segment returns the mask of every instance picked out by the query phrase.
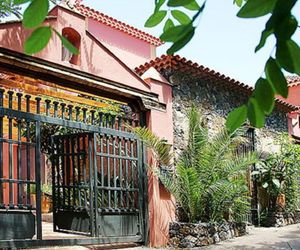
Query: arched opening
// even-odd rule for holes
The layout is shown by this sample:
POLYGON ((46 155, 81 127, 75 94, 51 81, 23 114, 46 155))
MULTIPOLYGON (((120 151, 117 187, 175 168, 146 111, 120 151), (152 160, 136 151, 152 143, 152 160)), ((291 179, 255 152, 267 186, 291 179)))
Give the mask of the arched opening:
MULTIPOLYGON (((73 28, 67 27, 62 30, 62 35, 70 42, 79 50, 80 50, 81 37, 79 33, 75 30, 73 28)), ((66 61, 73 64, 78 65, 80 64, 79 57, 78 55, 72 54, 63 44, 62 46, 62 61, 66 61)))

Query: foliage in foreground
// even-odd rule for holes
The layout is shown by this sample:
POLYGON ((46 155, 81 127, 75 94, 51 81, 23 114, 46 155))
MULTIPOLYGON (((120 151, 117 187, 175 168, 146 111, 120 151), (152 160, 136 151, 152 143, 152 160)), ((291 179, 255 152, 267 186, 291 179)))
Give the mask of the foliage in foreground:
POLYGON ((266 213, 281 210, 290 211, 294 211, 299 208, 300 197, 299 190, 300 187, 298 179, 300 175, 300 146, 292 143, 286 134, 279 139, 280 152, 268 155, 266 159, 257 166, 257 170, 252 173, 255 177, 257 181, 260 193, 259 197, 259 201, 262 207, 261 213, 266 213), (284 195, 285 199, 286 200, 281 208, 279 199, 280 195, 284 195))
POLYGON ((0 3, 0 18, 4 18, 9 16, 13 14, 14 15, 18 17, 22 17, 21 16, 20 10, 21 8, 13 4, 13 0, 1 0, 0 3))
MULTIPOLYGON (((254 163, 258 161, 256 154, 252 153, 241 155, 236 152, 240 144, 247 142, 237 133, 229 135, 225 129, 214 136, 209 135, 208 130, 202 118, 194 106, 189 113, 189 136, 187 146, 180 156, 175 166, 175 174, 164 174, 160 172, 158 168, 154 168, 155 172, 168 190, 173 194, 179 207, 179 219, 182 221, 192 222, 205 221, 219 221, 223 219, 230 219, 239 220, 241 216, 249 212, 249 202, 247 182, 245 175, 248 168, 254 163)), ((149 130, 146 134, 147 129, 139 129, 139 131, 134 131, 139 135, 143 141, 147 142, 152 140, 156 141, 160 139, 154 135, 149 130)), ((157 147, 152 147, 156 154, 160 156, 160 149, 157 147)), ((165 156, 166 149, 162 151, 165 156)), ((146 144, 151 147, 151 142, 146 144)))

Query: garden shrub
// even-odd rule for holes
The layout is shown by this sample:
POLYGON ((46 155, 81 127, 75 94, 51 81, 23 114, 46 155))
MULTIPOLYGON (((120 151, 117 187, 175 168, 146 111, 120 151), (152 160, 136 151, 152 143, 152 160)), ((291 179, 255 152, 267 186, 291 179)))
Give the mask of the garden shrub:
POLYGON ((261 210, 261 216, 264 216, 270 213, 281 211, 293 212, 299 208, 300 194, 299 196, 300 157, 300 145, 293 143, 292 139, 287 135, 283 134, 278 141, 281 150, 277 153, 270 153, 261 163, 256 166, 256 170, 252 173, 256 179, 260 193, 259 201, 262 207, 261 210))
MULTIPOLYGON (((241 144, 247 143, 246 139, 240 135, 246 131, 239 130, 230 135, 225 128, 215 135, 210 135, 204 119, 196 109, 192 107, 189 113, 189 123, 188 140, 187 145, 174 165, 174 174, 161 174, 157 167, 153 169, 168 190, 172 193, 176 200, 180 212, 179 216, 179 220, 186 222, 195 222, 220 221, 224 219, 239 220, 250 211, 249 198, 249 191, 246 178, 246 173, 250 166, 258 161, 257 155, 252 152, 242 154, 238 153, 238 149, 241 144)), ((160 140, 148 130, 139 128, 135 130, 144 142, 154 150, 155 155, 159 155, 163 147, 163 140, 160 140), (159 148, 154 146, 159 144, 159 148)), ((163 150, 163 155, 166 156, 166 150, 163 150)))

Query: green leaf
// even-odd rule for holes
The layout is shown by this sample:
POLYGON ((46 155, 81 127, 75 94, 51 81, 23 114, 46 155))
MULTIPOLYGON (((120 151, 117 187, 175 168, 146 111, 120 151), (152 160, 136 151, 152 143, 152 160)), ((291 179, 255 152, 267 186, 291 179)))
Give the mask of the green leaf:
POLYGON ((269 186, 267 182, 266 182, 264 183, 263 183, 262 187, 265 188, 267 188, 269 186))
POLYGON ((247 116, 247 106, 245 105, 243 105, 235 109, 229 113, 226 122, 226 127, 230 133, 233 133, 237 128, 241 127, 246 120, 247 116))
POLYGON ((260 175, 260 172, 258 171, 252 171, 251 174, 252 176, 256 175, 260 175))
POLYGON ((164 32, 163 33, 160 37, 161 40, 168 42, 175 42, 180 39, 180 37, 184 36, 187 31, 188 30, 189 30, 191 25, 179 25, 170 28, 164 32))
POLYGON ((14 0, 13 3, 14 1, 14 5, 20 5, 28 2, 32 0, 14 0))
POLYGON ((200 8, 200 7, 196 0, 169 0, 167 5, 170 7, 183 7, 190 10, 194 11, 198 11, 200 8))
POLYGON ((183 24, 188 24, 192 22, 192 21, 189 17, 188 15, 183 12, 179 10, 172 10, 171 13, 172 15, 179 23, 185 25, 183 24))
POLYGON ((239 7, 241 7, 243 3, 243 0, 234 0, 234 3, 239 7))
POLYGON ((169 0, 167 4, 170 7, 178 7, 182 6, 182 7, 186 5, 190 4, 196 0, 169 0))
POLYGON ((276 26, 275 29, 274 33, 277 39, 280 40, 287 40, 291 38, 291 37, 295 32, 298 26, 298 23, 295 17, 293 16, 288 16, 288 17, 281 21, 281 23, 276 26))
POLYGON ((155 11, 153 12, 158 12, 163 4, 164 4, 166 0, 160 0, 156 2, 155 7, 155 11))
POLYGON ((46 17, 48 13, 49 7, 49 1, 47 0, 33 0, 29 6, 28 6, 24 12, 23 17, 23 26, 26 28, 34 28, 42 24, 46 17))
POLYGON ((275 98, 274 97, 274 91, 272 86, 266 79, 260 78, 256 83, 255 85, 254 96, 261 110, 263 110, 265 114, 270 114, 272 111, 274 107, 275 98))
POLYGON ((145 26, 146 27, 153 27, 157 25, 164 19, 167 14, 167 11, 160 11, 156 12, 150 16, 148 20, 146 21, 145 26))
POLYGON ((276 4, 274 9, 272 13, 272 17, 270 18, 275 19, 271 21, 273 22, 275 26, 278 24, 288 16, 290 15, 291 11, 297 2, 299 0, 276 0, 276 4))
POLYGON ((260 41, 259 43, 255 49, 255 52, 259 51, 262 47, 264 47, 265 44, 267 39, 273 32, 273 30, 268 30, 266 29, 262 32, 260 41))
POLYGON ((58 35, 61 40, 62 44, 73 54, 78 55, 79 53, 78 49, 66 38, 59 33, 58 31, 54 30, 54 32, 58 35))
POLYGON ((265 72, 268 82, 272 85, 275 91, 275 93, 280 94, 282 97, 287 98, 288 94, 288 85, 286 79, 278 65, 275 59, 271 58, 266 62, 265 72))
POLYGON ((291 17, 291 11, 297 0, 277 0, 276 4, 271 16, 266 25, 266 29, 270 30, 278 27, 281 26, 282 22, 288 18, 291 17))
POLYGON ((238 17, 245 18, 253 18, 263 16, 269 13, 271 13, 275 6, 277 0, 248 0, 245 4, 240 10, 237 15, 238 17))
POLYGON ((255 128, 260 128, 264 126, 265 120, 265 116, 263 111, 261 110, 259 104, 258 106, 257 100, 252 97, 251 97, 248 103, 248 118, 252 126, 257 127, 255 128))
POLYGON ((277 179, 272 179, 273 184, 278 188, 280 188, 280 181, 277 179))
POLYGON ((173 54, 182 48, 191 40, 194 35, 195 31, 195 27, 191 26, 191 28, 186 32, 184 36, 183 36, 179 39, 167 50, 167 54, 173 54))
POLYGON ((292 51, 289 51, 289 47, 287 41, 279 41, 276 46, 276 59, 277 61, 280 65, 283 68, 287 71, 292 73, 295 71, 294 66, 294 64, 292 56, 292 51))
POLYGON ((171 19, 167 19, 167 20, 164 26, 163 31, 164 32, 168 30, 170 28, 174 27, 175 26, 172 20, 171 19))
POLYGON ((199 4, 195 1, 192 1, 192 2, 183 6, 185 8, 192 11, 198 11, 200 8, 199 4))
POLYGON ((300 59, 299 61, 300 55, 300 49, 298 45, 292 40, 289 40, 285 41, 279 41, 277 45, 276 56, 276 58, 280 65, 286 70, 292 73, 296 73, 300 76, 300 59))
POLYGON ((201 7, 200 8, 197 12, 193 17, 192 19, 193 23, 204 10, 206 5, 206 0, 205 0, 201 7))
POLYGON ((31 35, 27 38, 24 45, 24 49, 26 54, 33 54, 38 52, 45 48, 51 38, 52 32, 51 28, 48 26, 42 26, 44 27, 40 27, 34 30, 31 35))

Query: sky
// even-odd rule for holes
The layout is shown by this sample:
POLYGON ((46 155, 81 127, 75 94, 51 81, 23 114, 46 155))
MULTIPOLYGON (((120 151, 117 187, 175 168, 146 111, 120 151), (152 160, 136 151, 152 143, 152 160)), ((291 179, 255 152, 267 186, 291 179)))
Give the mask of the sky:
MULTIPOLYGON (((264 17, 255 19, 242 19, 235 16, 239 8, 233 4, 233 0, 208 0, 206 6, 205 10, 199 22, 195 36, 192 41, 181 50, 177 54, 230 77, 250 85, 254 85, 257 79, 263 74, 265 62, 272 52, 275 44, 275 39, 270 37, 264 49, 255 54, 254 49, 259 42, 261 31, 263 30, 268 17, 264 17)), ((158 37, 162 33, 163 25, 153 28, 145 28, 144 23, 154 10, 154 0, 83 0, 84 4, 94 8, 108 15, 158 37)), ((157 55, 165 54, 169 45, 165 45, 158 48, 157 55)), ((300 8, 299 3, 295 9, 299 14, 300 8)), ((295 36, 300 38, 300 32, 295 36)))

